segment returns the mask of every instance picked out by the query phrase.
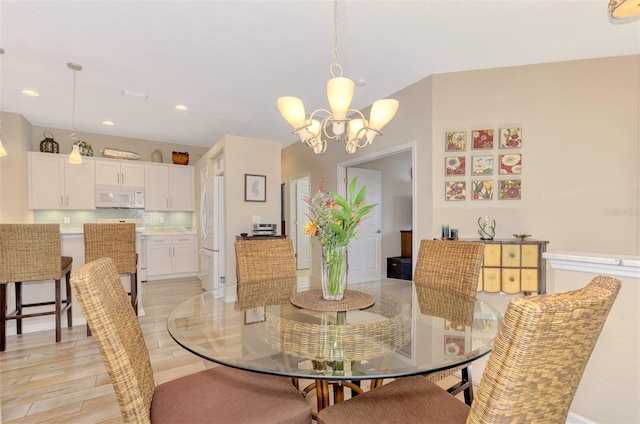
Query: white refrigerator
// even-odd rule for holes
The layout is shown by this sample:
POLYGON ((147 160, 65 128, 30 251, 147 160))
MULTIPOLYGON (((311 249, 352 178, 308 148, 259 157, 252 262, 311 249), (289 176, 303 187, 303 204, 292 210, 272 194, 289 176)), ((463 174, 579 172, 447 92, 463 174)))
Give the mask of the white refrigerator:
POLYGON ((224 297, 224 262, 224 181, 224 176, 214 176, 206 179, 202 188, 201 206, 199 213, 200 228, 199 232, 200 238, 200 268, 199 272, 203 288, 207 291, 212 291, 216 298, 224 297))

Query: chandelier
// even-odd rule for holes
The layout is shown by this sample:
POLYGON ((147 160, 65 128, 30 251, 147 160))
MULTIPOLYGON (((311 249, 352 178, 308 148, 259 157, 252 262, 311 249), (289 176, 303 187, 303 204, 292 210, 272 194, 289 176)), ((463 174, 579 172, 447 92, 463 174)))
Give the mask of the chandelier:
POLYGON ((618 19, 622 19, 632 17, 640 14, 640 0, 610 0, 608 6, 611 17, 618 19))
POLYGON ((327 148, 327 140, 344 141, 347 154, 353 154, 357 149, 372 143, 375 137, 381 134, 381 129, 395 116, 399 103, 396 99, 383 99, 375 101, 372 105, 368 122, 360 111, 349 108, 353 97, 355 86, 354 81, 342 76, 342 67, 338 64, 337 53, 337 1, 334 1, 333 62, 330 66, 331 79, 327 83, 327 96, 331 110, 323 109, 318 109, 312 112, 308 119, 305 114, 304 104, 300 98, 288 96, 278 98, 277 103, 278 108, 283 117, 293 128, 293 133, 298 135, 302 143, 306 143, 316 154, 323 154, 327 148))
MULTIPOLYGON (((76 134, 77 131, 75 122, 76 118, 76 72, 82 70, 82 66, 76 63, 68 62, 67 67, 73 70, 73 90, 72 113, 72 124, 73 132, 70 137, 75 141, 78 141, 76 134)), ((68 163, 73 164, 82 164, 82 157, 79 150, 79 146, 74 143, 71 153, 68 158, 68 163)))

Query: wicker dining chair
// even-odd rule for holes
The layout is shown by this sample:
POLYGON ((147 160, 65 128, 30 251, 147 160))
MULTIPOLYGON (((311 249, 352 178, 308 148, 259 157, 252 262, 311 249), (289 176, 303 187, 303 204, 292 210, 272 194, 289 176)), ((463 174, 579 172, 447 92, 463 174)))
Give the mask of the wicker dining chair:
POLYGON ((62 316, 66 311, 67 319, 67 326, 72 328, 72 299, 69 280, 72 264, 72 257, 61 256, 60 224, 0 224, 0 351, 6 351, 6 321, 11 320, 16 320, 16 334, 22 334, 22 319, 32 317, 48 315, 55 315, 56 342, 61 341, 61 324, 62 316), (22 283, 54 279, 55 300, 35 303, 22 303, 22 283), (13 312, 7 313, 7 286, 10 282, 15 284, 15 308, 13 312), (30 313, 26 313, 25 308, 39 307, 48 305, 55 305, 55 309, 30 313), (61 299, 61 279, 66 275, 66 299, 61 299))
POLYGON ((267 375, 260 375, 224 366, 218 366, 164 383, 156 386, 148 352, 137 317, 131 307, 114 262, 108 257, 84 265, 72 273, 71 280, 72 289, 91 327, 116 393, 123 420, 127 423, 203 423, 207 422, 228 423, 311 423, 311 409, 303 397, 285 378, 267 375))
POLYGON ((509 304, 474 400, 470 407, 443 390, 433 382, 420 377, 400 379, 339 404, 322 410, 318 415, 318 424, 334 424, 347 422, 351 424, 370 423, 373 416, 380 422, 418 422, 426 424, 452 424, 521 423, 564 424, 583 373, 621 284, 618 279, 600 276, 595 278, 584 288, 564 293, 522 297, 513 299, 509 304))
MULTIPOLYGON (((421 283, 433 284, 475 298, 484 252, 484 244, 476 242, 433 240, 425 239, 421 241, 413 280, 417 285, 421 283)), ((426 376, 429 380, 437 382, 457 372, 461 372, 461 380, 448 389, 450 393, 455 394, 464 391, 465 402, 470 405, 473 400, 473 389, 471 369, 471 364, 455 367, 432 373, 426 376)))
POLYGON ((236 267, 237 281, 239 286, 243 283, 247 282, 264 280, 272 278, 291 277, 296 277, 296 268, 294 251, 291 239, 287 238, 274 238, 272 239, 250 240, 237 240, 235 243, 236 267))
MULTIPOLYGON (((106 223, 102 224, 90 223, 86 223, 83 230, 84 234, 85 263, 91 262, 101 258, 109 257, 113 260, 118 270, 119 274, 128 274, 130 277, 130 300, 136 314, 138 310, 137 281, 137 264, 138 256, 136 252, 136 225, 133 223, 106 223)), ((87 336, 91 336, 91 329, 87 323, 87 336)))

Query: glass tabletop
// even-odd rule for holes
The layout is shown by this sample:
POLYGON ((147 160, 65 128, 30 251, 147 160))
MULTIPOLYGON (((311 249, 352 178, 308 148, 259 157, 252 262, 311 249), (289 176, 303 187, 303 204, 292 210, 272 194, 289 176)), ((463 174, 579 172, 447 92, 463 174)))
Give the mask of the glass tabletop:
POLYGON ((348 289, 371 294, 376 302, 366 309, 326 312, 295 307, 290 301, 290 295, 319 288, 319 283, 305 276, 238 284, 238 301, 226 303, 209 292, 194 297, 178 306, 168 317, 168 330, 176 342, 186 349, 208 360, 245 370, 290 377, 326 380, 354 380, 391 378, 428 373, 467 363, 485 355, 490 351, 502 317, 494 308, 474 298, 452 292, 431 284, 415 284, 410 281, 384 278, 358 283, 349 283, 348 289))

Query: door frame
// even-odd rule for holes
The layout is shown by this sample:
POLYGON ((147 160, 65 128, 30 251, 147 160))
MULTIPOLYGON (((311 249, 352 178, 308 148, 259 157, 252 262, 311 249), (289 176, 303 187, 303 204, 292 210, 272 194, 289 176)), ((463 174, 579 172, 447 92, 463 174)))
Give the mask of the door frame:
MULTIPOLYGON (((288 230, 288 236, 292 241, 294 252, 297 256, 298 248, 297 238, 298 238, 296 221, 297 213, 297 199, 296 186, 298 185, 293 183, 297 180, 307 178, 310 185, 311 177, 311 172, 302 173, 302 174, 295 175, 289 178, 288 182, 289 194, 288 199, 289 197, 288 213, 284 216, 288 216, 289 220, 287 224, 288 230)), ((310 245, 311 243, 311 238, 307 238, 310 245)), ((298 264, 297 257, 296 258, 296 268, 298 264)), ((311 269, 311 263, 310 263, 308 269, 311 269)))
MULTIPOLYGON (((417 142, 414 141, 395 146, 376 152, 337 163, 337 191, 341 196, 346 197, 347 184, 344 183, 347 173, 347 168, 403 152, 407 151, 411 151, 411 157, 412 175, 415 175, 416 165, 416 152, 417 142)), ((412 229, 414 234, 419 234, 419 225, 416 219, 416 205, 419 203, 415 180, 412 176, 411 182, 412 188, 412 229)), ((412 245, 412 252, 417 252, 419 239, 413 236, 412 245)), ((413 268, 415 266, 415 262, 412 257, 413 268)), ((384 260, 381 256, 380 261, 384 260)), ((381 198, 381 202, 385 200, 381 198)))

